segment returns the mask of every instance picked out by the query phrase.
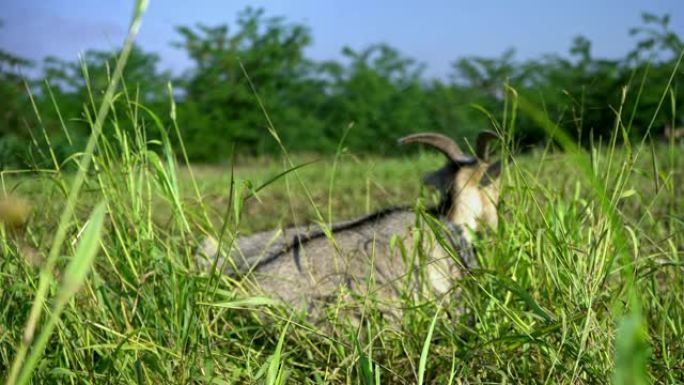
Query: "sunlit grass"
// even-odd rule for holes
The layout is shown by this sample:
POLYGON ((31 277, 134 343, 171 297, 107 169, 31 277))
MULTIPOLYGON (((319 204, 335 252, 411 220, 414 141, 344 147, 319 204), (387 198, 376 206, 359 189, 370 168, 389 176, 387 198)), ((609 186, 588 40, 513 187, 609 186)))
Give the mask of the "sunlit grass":
MULTIPOLYGON (((3 218, 0 272, 0 377, 3 381, 25 383, 262 383, 272 384, 487 383, 631 383, 684 381, 684 279, 682 257, 684 250, 684 160, 682 143, 597 144, 586 151, 565 142, 565 151, 549 148, 525 154, 516 153, 509 135, 515 125, 515 94, 511 94, 504 122, 493 122, 506 139, 501 152, 513 155, 504 172, 499 227, 476 244, 481 268, 472 271, 460 284, 457 300, 465 311, 457 311, 442 303, 408 301, 403 320, 392 324, 367 302, 367 321, 358 329, 346 324, 313 325, 233 278, 208 274, 197 267, 194 252, 203 234, 245 234, 259 230, 314 221, 335 222, 385 207, 435 201, 433 196, 419 185, 422 174, 442 165, 440 156, 429 154, 405 154, 398 148, 396 159, 354 155, 340 146, 337 156, 290 155, 279 158, 242 159, 226 166, 187 165, 182 151, 173 153, 173 143, 181 142, 174 121, 170 127, 120 87, 102 103, 109 103, 110 116, 99 123, 106 135, 95 135, 96 147, 72 158, 74 164, 92 156, 92 166, 73 173, 62 168, 0 172, 3 193, 24 197, 34 209, 23 226, 3 218), (35 327, 37 340, 26 336, 35 327)), ((523 106, 523 113, 538 114, 534 106, 523 106)))
MULTIPOLYGON (((442 383, 451 378, 475 381, 547 382, 554 383, 601 382, 612 377, 616 362, 614 339, 629 300, 622 270, 634 271, 646 332, 650 378, 677 383, 683 357, 681 252, 684 244, 680 177, 684 168, 679 157, 671 164, 668 145, 657 145, 655 161, 647 152, 629 171, 621 193, 616 195, 616 207, 625 225, 632 263, 607 265, 616 250, 610 239, 613 229, 583 179, 562 152, 519 155, 509 167, 501 207, 501 224, 497 233, 484 237, 478 248, 482 267, 463 283, 462 301, 470 311, 469 319, 435 311, 437 304, 427 304, 408 314, 399 328, 376 318, 366 328, 369 339, 354 340, 348 329, 320 330, 300 319, 289 325, 286 312, 263 301, 249 301, 254 295, 226 278, 210 279, 196 268, 192 256, 201 230, 216 231, 226 211, 234 208, 229 200, 231 172, 227 167, 198 167, 194 172, 211 221, 205 224, 186 172, 141 151, 142 143, 130 142, 128 154, 96 155, 97 173, 90 176, 76 211, 83 220, 96 201, 105 200, 108 207, 102 251, 96 259, 93 274, 65 310, 33 376, 38 381, 137 382, 208 382, 220 379, 228 383, 281 379, 289 383, 339 383, 375 380, 403 383, 442 383), (175 179, 179 189, 170 188, 170 181, 175 179), (278 341, 282 335, 286 339, 278 351, 278 341), (658 176, 651 171, 657 163, 658 176)), ((412 204, 420 194, 420 174, 441 164, 439 156, 413 155, 395 159, 359 158, 342 156, 336 177, 332 220, 350 218, 387 205, 412 204)), ((35 293, 37 273, 12 235, 4 238, 6 254, 2 267, 3 291, 1 359, 4 368, 11 362, 35 293)), ((235 228, 245 233, 315 218, 292 175, 286 175, 245 202, 235 228)), ((23 235, 38 253, 46 253, 56 221, 44 214, 58 213, 66 199, 57 186, 69 184, 70 174, 27 177, 4 176, 6 188, 29 198, 41 209, 33 214, 23 235)), ((301 178, 321 208, 327 206, 331 158, 324 158, 299 170, 301 178)), ((233 183, 258 186, 283 170, 282 162, 254 159, 234 167, 233 183)), ((602 149, 596 159, 598 176, 607 175, 609 160, 602 149)), ((610 167, 624 165, 627 154, 618 149, 610 167)), ((66 266, 67 258, 58 264, 57 275, 66 266)), ((66 242, 79 236, 74 227, 66 242)), ((630 338, 634 325, 621 334, 630 338)), ((294 163, 311 161, 306 155, 294 163)))

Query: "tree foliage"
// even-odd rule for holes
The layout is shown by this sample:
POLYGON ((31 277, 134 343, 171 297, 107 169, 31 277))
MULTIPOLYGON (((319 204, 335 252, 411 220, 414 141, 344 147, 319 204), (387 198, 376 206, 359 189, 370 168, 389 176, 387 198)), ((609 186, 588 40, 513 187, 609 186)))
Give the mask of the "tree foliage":
MULTIPOLYGON (((577 36, 567 55, 547 55, 534 60, 518 61, 512 49, 497 57, 467 57, 454 60, 451 73, 444 79, 425 79, 423 64, 385 44, 374 44, 358 50, 344 47, 341 60, 316 62, 305 55, 313 38, 308 27, 277 17, 267 17, 263 10, 248 8, 238 15, 236 24, 179 26, 173 45, 189 55, 194 65, 176 78, 159 69, 159 56, 135 46, 125 73, 125 89, 133 99, 153 109, 170 127, 168 82, 173 82, 179 125, 190 159, 202 162, 220 162, 235 154, 253 155, 278 153, 280 145, 268 130, 272 126, 287 150, 323 153, 334 151, 348 128, 345 146, 358 153, 394 154, 396 137, 421 129, 470 136, 503 116, 506 85, 542 109, 550 119, 583 144, 613 132, 618 116, 631 135, 658 134, 666 125, 679 126, 684 118, 677 105, 684 97, 681 83, 684 67, 677 64, 684 50, 682 39, 670 29, 670 16, 643 15, 643 24, 628 31, 635 39, 635 47, 622 58, 606 59, 594 56, 590 40, 577 36)), ((80 62, 47 58, 42 64, 44 78, 28 81, 38 113, 36 117, 20 71, 32 63, 0 50, 0 96, 4 105, 0 115, 0 161, 6 166, 27 162, 36 164, 42 141, 34 133, 44 130, 62 159, 79 148, 78 140, 87 134, 85 121, 92 114, 114 64, 117 52, 87 51, 80 62)), ((545 131, 523 115, 518 118, 516 134, 523 145, 545 141, 545 131)), ((132 120, 116 122, 125 130, 134 124, 132 120)))
POLYGON ((285 137, 292 136, 292 130, 319 122, 309 121, 305 118, 309 99, 319 97, 314 85, 307 77, 311 64, 304 56, 303 49, 312 42, 309 30, 304 26, 286 24, 282 18, 265 18, 262 10, 249 8, 238 16, 236 32, 232 33, 228 25, 213 27, 203 25, 177 28, 182 40, 175 45, 187 51, 195 66, 180 79, 183 94, 180 112, 181 125, 190 156, 194 159, 202 161, 213 161, 223 159, 230 155, 233 146, 242 153, 251 154, 276 151, 275 141, 267 135, 267 119, 257 102, 256 95, 260 97, 271 121, 281 129, 285 137), (256 94, 251 85, 256 88, 256 94))
POLYGON ((25 116, 30 115, 30 103, 26 91, 22 74, 22 70, 32 66, 31 62, 0 49, 0 99, 3 105, 0 109, 0 167, 4 168, 19 164, 30 138, 22 133, 26 127, 25 116))

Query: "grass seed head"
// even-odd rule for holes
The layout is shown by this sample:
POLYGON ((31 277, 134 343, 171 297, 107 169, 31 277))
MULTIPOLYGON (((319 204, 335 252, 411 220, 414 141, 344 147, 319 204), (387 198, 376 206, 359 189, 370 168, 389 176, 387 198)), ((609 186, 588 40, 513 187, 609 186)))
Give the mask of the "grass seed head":
POLYGON ((0 199, 0 220, 7 228, 14 229, 22 228, 27 222, 31 212, 32 208, 28 200, 16 196, 8 195, 0 199))

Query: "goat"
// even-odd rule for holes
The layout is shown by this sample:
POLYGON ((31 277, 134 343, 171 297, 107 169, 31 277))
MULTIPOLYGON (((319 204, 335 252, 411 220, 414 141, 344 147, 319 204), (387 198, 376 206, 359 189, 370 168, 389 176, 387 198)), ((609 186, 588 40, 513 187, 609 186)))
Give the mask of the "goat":
POLYGON ((207 256, 212 264, 223 266, 223 272, 231 275, 245 274, 253 279, 263 293, 301 310, 314 312, 343 293, 362 296, 371 295, 387 306, 381 307, 391 313, 392 306, 405 290, 421 290, 425 288, 440 296, 448 293, 454 281, 462 277, 463 269, 476 266, 476 260, 472 251, 472 235, 484 226, 494 227, 498 224, 496 207, 499 196, 499 176, 502 162, 489 163, 487 144, 498 136, 489 130, 477 135, 475 156, 465 155, 454 141, 443 135, 435 133, 420 133, 407 136, 399 140, 400 144, 420 143, 440 151, 448 159, 444 166, 424 177, 424 183, 437 188, 441 197, 439 205, 427 211, 430 215, 423 215, 410 208, 390 208, 353 220, 335 224, 328 228, 314 225, 267 231, 236 239, 229 260, 222 258, 213 239, 207 238, 200 247, 200 254, 207 256), (445 230, 446 248, 439 242, 431 227, 424 224, 429 218, 438 219, 445 230), (457 258, 449 254, 449 245, 457 254, 457 258))
POLYGON ((672 128, 669 124, 665 126, 665 128, 663 132, 663 138, 665 142, 675 141, 675 142, 683 138, 684 138, 684 127, 676 128, 672 128))

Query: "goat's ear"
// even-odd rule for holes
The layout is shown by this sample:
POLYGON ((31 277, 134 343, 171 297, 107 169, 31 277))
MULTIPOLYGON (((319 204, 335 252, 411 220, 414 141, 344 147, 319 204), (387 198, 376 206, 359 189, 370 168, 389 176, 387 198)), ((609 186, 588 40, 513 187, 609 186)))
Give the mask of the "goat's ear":
POLYGON ((453 177, 458 170, 458 165, 452 162, 448 162, 446 165, 439 169, 424 176, 423 179, 424 184, 435 188, 442 192, 447 191, 449 187, 453 184, 453 177))
POLYGON ((480 181, 480 187, 487 187, 498 179, 501 173, 502 163, 500 159, 488 166, 483 175, 480 181))

